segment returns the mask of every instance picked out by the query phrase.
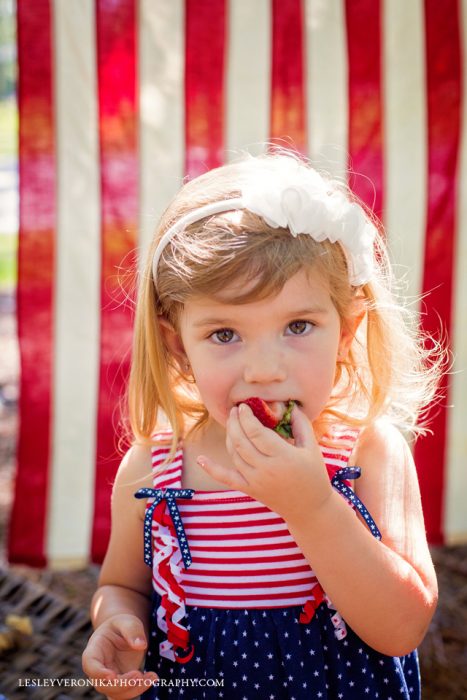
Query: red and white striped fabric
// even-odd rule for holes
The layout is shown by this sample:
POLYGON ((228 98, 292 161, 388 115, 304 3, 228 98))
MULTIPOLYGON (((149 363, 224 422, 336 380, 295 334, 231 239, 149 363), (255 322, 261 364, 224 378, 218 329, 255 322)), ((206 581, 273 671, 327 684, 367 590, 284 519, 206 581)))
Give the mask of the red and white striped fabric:
POLYGON ((338 176, 350 169, 350 186, 384 219, 398 272, 407 276, 409 295, 428 294, 421 305, 421 323, 428 332, 438 329, 440 318, 455 356, 454 372, 446 383, 446 399, 433 411, 433 435, 418 441, 415 453, 420 476, 428 533, 432 542, 457 542, 467 536, 467 441, 465 428, 467 348, 467 277, 460 272, 467 257, 467 146, 462 89, 467 51, 467 0, 254 0, 34 0, 18 0, 20 223, 18 319, 21 360, 21 415, 16 492, 9 537, 9 560, 37 565, 80 565, 102 559, 109 537, 109 492, 119 460, 117 439, 118 403, 127 378, 132 322, 130 280, 121 277, 135 257, 143 257, 158 217, 187 174, 191 176, 230 159, 243 147, 259 152, 270 139, 294 146, 338 176))
MULTIPOLYGON (((180 500, 178 506, 190 548, 192 560, 191 566, 183 572, 181 583, 186 594, 186 604, 204 607, 234 608, 241 607, 278 607, 291 604, 291 599, 300 605, 305 603, 317 581, 302 553, 291 537, 286 525, 282 518, 249 496, 237 491, 196 491, 192 498, 180 500)), ((170 470, 157 476, 154 481, 154 488, 182 488, 181 481, 183 454, 181 448, 177 453, 170 470)), ((158 587, 158 567, 154 566, 154 587, 162 595, 165 590, 158 587)), ((158 466, 167 455, 159 450, 153 466, 158 466)), ((154 547, 158 546, 158 524, 154 523, 154 547)))
MULTIPOLYGON (((174 660, 178 658, 174 647, 179 646, 189 650, 189 639, 183 624, 185 605, 209 608, 242 609, 287 607, 295 605, 304 606, 299 621, 309 622, 317 606, 323 601, 324 593, 309 563, 293 539, 284 520, 259 501, 239 491, 232 490, 210 491, 198 490, 177 500, 178 512, 184 527, 184 541, 188 541, 190 556, 189 566, 184 567, 176 530, 162 500, 153 511, 154 496, 147 499, 147 515, 152 514, 151 532, 153 586, 162 599, 157 611, 158 625, 168 636, 160 645, 160 654, 174 660)), ((165 493, 165 489, 177 489, 183 495, 183 449, 181 445, 170 464, 163 466, 171 448, 157 447, 152 449, 153 483, 156 492, 165 493)), ((358 432, 347 430, 333 433, 336 447, 321 448, 330 479, 338 471, 347 467, 358 432)), ((337 613, 332 617, 338 638, 342 639, 347 633, 341 617, 337 613)), ((332 604, 328 599, 328 606, 334 611, 332 604)))

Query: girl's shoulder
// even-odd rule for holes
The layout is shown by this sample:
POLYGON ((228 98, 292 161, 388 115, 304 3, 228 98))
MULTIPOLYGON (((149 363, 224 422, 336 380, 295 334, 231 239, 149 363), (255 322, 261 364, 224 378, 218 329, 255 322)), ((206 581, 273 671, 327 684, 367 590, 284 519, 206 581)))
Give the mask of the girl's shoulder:
POLYGON ((386 419, 382 419, 364 429, 357 443, 352 466, 361 467, 361 476, 355 482, 355 491, 375 520, 382 535, 382 541, 408 561, 415 561, 414 556, 423 568, 429 560, 427 548, 418 474, 409 445, 400 430, 386 419))
POLYGON ((360 431, 356 439, 351 459, 355 465, 368 468, 381 468, 385 465, 395 467, 405 463, 407 459, 412 460, 410 448, 405 438, 398 428, 386 418, 380 418, 360 431))
POLYGON ((117 471, 114 483, 114 490, 120 488, 129 490, 146 487, 151 487, 152 481, 152 447, 149 445, 133 444, 124 455, 117 471))

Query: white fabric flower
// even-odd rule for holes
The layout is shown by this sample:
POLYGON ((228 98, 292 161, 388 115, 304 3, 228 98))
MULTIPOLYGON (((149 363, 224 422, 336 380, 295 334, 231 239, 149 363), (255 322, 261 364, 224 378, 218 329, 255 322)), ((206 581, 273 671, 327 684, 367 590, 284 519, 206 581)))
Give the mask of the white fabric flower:
POLYGON ((348 264, 350 283, 354 286, 362 285, 371 279, 373 271, 373 246, 376 233, 376 227, 361 206, 350 200, 337 181, 327 181, 316 171, 292 159, 285 159, 280 162, 280 170, 260 164, 243 184, 241 197, 211 202, 188 212, 164 232, 154 253, 152 266, 154 280, 157 280, 158 262, 165 247, 175 235, 191 224, 206 217, 233 210, 246 209, 262 217, 267 224, 274 228, 288 228, 292 236, 307 234, 318 242, 328 240, 333 243, 338 242, 343 248, 348 264))
POLYGON ((245 208, 262 217, 268 225, 274 228, 288 228, 294 237, 301 234, 311 235, 318 243, 327 239, 333 243, 340 242, 348 259, 350 283, 355 286, 363 284, 371 278, 373 267, 373 245, 376 232, 376 228, 360 205, 349 200, 336 182, 326 180, 316 171, 297 162, 293 161, 285 164, 281 172, 263 172, 255 174, 255 178, 246 183, 242 190, 242 201, 245 208))

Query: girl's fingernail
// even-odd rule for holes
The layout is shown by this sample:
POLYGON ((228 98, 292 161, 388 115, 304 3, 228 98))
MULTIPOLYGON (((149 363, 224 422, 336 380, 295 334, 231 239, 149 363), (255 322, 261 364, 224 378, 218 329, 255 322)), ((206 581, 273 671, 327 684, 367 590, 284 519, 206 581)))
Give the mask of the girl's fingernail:
POLYGON ((206 466, 206 463, 204 459, 202 457, 198 457, 196 460, 199 465, 203 468, 207 467, 206 466))

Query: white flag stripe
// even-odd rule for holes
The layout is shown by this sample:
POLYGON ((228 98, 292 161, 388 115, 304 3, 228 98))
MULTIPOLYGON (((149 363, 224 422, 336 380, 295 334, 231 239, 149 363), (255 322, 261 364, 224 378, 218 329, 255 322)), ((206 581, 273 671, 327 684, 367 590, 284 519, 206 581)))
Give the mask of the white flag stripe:
POLYGON ((344 0, 306 0, 305 9, 306 30, 305 43, 307 86, 308 139, 309 155, 316 165, 345 180, 348 162, 348 70, 344 7, 344 0))
POLYGON ((272 20, 269 0, 230 0, 228 4, 226 72, 226 161, 237 158, 240 150, 246 148, 253 153, 261 153, 264 149, 264 145, 269 139, 270 112, 271 38, 271 30, 272 20))
POLYGON ((95 37, 95 6, 93 0, 83 0, 78 3, 65 3, 55 0, 53 6, 55 121, 57 177, 57 208, 55 300, 55 338, 50 480, 47 538, 48 559, 50 566, 82 565, 88 562, 90 535, 92 525, 95 469, 95 442, 99 362, 100 304, 100 200, 98 150, 98 115, 97 111, 95 37))
POLYGON ((385 184, 384 195, 385 222, 392 258, 396 265, 396 275, 407 279, 407 293, 412 297, 420 294, 422 283, 425 237, 427 197, 426 189, 427 177, 427 116, 425 70, 424 10, 422 0, 391 0, 383 3, 384 11, 383 29, 384 141, 385 184))
MULTIPOLYGON (((452 407, 448 415, 447 465, 445 495, 445 538, 447 544, 465 543, 467 539, 467 525, 465 501, 467 492, 467 432, 465 428, 467 412, 467 277, 465 271, 465 264, 467 257, 467 140, 465 115, 467 115, 467 90, 463 90, 463 102, 464 128, 462 132, 459 185, 458 189, 457 248, 455 259, 453 326, 453 349, 455 362, 450 380, 451 392, 448 400, 452 407)), ((463 0, 460 6, 463 53, 463 75, 467 77, 467 0, 463 0)))
POLYGON ((184 131, 184 55, 185 36, 183 0, 139 0, 139 88, 140 110, 140 237, 139 244, 141 251, 140 264, 144 264, 145 254, 153 235, 159 217, 183 182, 185 150, 184 131))

